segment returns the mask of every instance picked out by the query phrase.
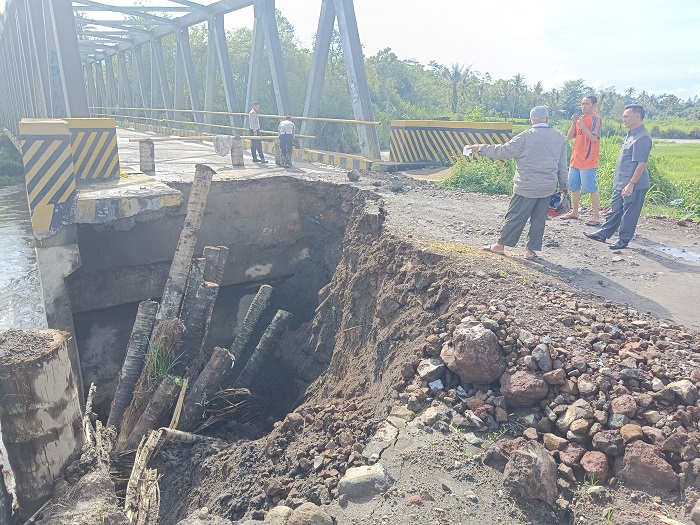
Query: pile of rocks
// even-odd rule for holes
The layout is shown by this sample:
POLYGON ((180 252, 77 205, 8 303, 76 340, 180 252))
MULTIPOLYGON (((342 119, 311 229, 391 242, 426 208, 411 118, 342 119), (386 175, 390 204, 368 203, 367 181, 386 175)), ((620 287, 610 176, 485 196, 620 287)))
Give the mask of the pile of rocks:
POLYGON ((506 472, 506 485, 525 496, 554 501, 552 487, 565 494, 583 480, 594 480, 596 484, 614 483, 621 478, 627 487, 668 494, 700 483, 700 408, 697 384, 700 379, 700 347, 697 335, 687 333, 680 327, 640 317, 638 313, 608 304, 597 312, 589 306, 572 301, 552 312, 549 324, 540 327, 542 335, 522 327, 525 323, 509 314, 510 306, 494 300, 491 305, 461 306, 468 316, 440 318, 420 347, 415 375, 400 396, 409 409, 418 412, 429 406, 420 417, 424 425, 443 431, 453 427, 485 432, 495 430, 506 422, 520 437, 496 441, 485 454, 484 462, 506 472), (538 471, 529 470, 528 481, 540 479, 539 489, 530 495, 532 484, 514 479, 522 476, 527 463, 538 471), (551 463, 559 476, 551 476, 551 463))

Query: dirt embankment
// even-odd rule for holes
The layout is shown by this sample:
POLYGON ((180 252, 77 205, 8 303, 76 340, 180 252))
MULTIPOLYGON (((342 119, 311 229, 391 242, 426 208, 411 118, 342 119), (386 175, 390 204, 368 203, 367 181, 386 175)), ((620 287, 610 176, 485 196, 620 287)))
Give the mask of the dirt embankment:
MULTIPOLYGON (((343 259, 331 284, 330 297, 313 322, 304 328, 311 352, 333 350, 330 367, 308 392, 305 401, 265 438, 226 449, 203 460, 195 483, 177 487, 171 500, 180 517, 200 506, 233 519, 250 518, 260 520, 277 504, 293 508, 307 500, 323 506, 341 523, 386 522, 533 523, 658 523, 658 513, 686 519, 696 498, 697 409, 696 404, 700 340, 678 324, 659 321, 636 310, 566 287, 536 266, 516 258, 496 257, 456 242, 404 242, 398 232, 375 239, 347 239, 343 259), (504 362, 504 375, 481 382, 466 382, 444 365, 438 375, 423 375, 421 363, 439 357, 465 322, 467 327, 483 326, 494 334, 504 362), (528 441, 539 443, 555 464, 556 499, 551 505, 505 488, 502 473, 514 452, 528 441), (339 484, 349 469, 368 463, 373 450, 380 452, 380 462, 395 482, 388 491, 358 500, 344 497, 339 484), (668 484, 663 487, 635 485, 634 478, 645 476, 649 450, 656 450, 668 484), (382 448, 375 435, 384 433, 385 417, 393 411, 406 419, 399 425, 382 448), (443 389, 427 386, 436 379, 442 380, 443 389), (684 442, 677 453, 673 450, 675 438, 684 442), (504 377, 515 378, 505 392, 504 377), (539 394, 526 398, 534 383, 539 394), (538 364, 546 353, 551 364, 538 364), (598 463, 582 460, 587 452, 598 463), (631 447, 635 442, 652 448, 631 447)), ((192 470, 178 455, 170 462, 192 470)), ((539 488, 536 475, 524 481, 539 488)), ((393 209, 388 205, 390 227, 393 209)))
POLYGON ((162 477, 162 523, 173 523, 197 512, 241 523, 272 522, 272 508, 313 502, 341 523, 582 523, 659 524, 659 514, 687 523, 700 486, 700 413, 697 387, 700 382, 700 337, 673 319, 694 319, 693 301, 682 299, 699 287, 697 266, 653 252, 655 243, 693 251, 699 226, 656 219, 643 219, 633 248, 618 254, 581 236, 582 224, 549 221, 542 261, 535 263, 484 253, 477 246, 494 241, 508 199, 449 192, 400 177, 365 174, 358 185, 377 188, 386 201, 387 225, 377 215, 347 233, 341 261, 314 319, 284 339, 276 351, 326 355, 331 363, 298 404, 267 436, 236 421, 218 433, 234 443, 171 446, 156 458, 162 477), (470 355, 463 342, 484 337, 494 355, 482 377, 464 377, 453 355, 470 355), (359 496, 343 488, 351 469, 377 461, 391 481, 359 496))

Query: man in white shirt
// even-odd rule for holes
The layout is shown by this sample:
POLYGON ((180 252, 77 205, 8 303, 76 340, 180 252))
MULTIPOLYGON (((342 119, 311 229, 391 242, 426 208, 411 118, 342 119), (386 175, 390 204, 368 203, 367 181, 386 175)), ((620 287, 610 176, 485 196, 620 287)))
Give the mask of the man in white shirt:
MULTIPOLYGON (((253 106, 249 113, 249 134, 252 136, 260 136, 260 125, 258 116, 258 112, 260 108, 260 102, 254 102, 253 106)), ((259 140, 251 140, 251 151, 253 162, 267 163, 264 157, 264 154, 262 148, 262 142, 259 140)))
POLYGON ((286 115, 284 120, 280 122, 278 130, 280 142, 280 147, 282 156, 283 167, 291 167, 291 163, 292 149, 295 131, 295 125, 291 120, 291 116, 286 115))

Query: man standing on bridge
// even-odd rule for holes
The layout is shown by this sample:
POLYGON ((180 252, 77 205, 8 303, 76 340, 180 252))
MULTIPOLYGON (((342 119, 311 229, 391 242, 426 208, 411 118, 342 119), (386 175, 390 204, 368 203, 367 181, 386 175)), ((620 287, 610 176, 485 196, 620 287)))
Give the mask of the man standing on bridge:
POLYGON ((291 167, 292 149, 295 131, 295 125, 291 120, 291 116, 287 115, 284 120, 280 122, 278 130, 279 134, 281 155, 282 155, 282 163, 285 168, 291 167))
POLYGON ((530 224, 524 258, 529 260, 537 257, 535 252, 542 249, 542 242, 550 201, 557 188, 557 181, 562 192, 567 194, 567 140, 561 133, 548 124, 548 109, 544 106, 535 106, 530 112, 531 128, 518 134, 505 144, 497 145, 476 144, 471 146, 471 151, 498 160, 515 159, 517 168, 514 178, 513 194, 505 217, 505 222, 498 242, 491 245, 484 246, 483 249, 503 256, 505 246, 515 247, 529 218, 530 224))
POLYGON ((646 195, 650 187, 650 176, 647 167, 648 160, 652 145, 652 136, 643 124, 645 110, 642 106, 634 104, 625 106, 622 118, 624 124, 629 131, 620 151, 615 170, 611 208, 607 214, 605 223, 595 232, 584 232, 585 236, 596 241, 605 242, 619 229, 619 239, 608 247, 611 249, 625 249, 633 237, 646 195))
MULTIPOLYGON (((260 106, 260 102, 254 102, 253 106, 249 113, 249 132, 251 136, 260 136, 260 127, 258 113, 260 106)), ((262 148, 262 141, 253 139, 251 142, 251 153, 253 162, 259 162, 265 164, 268 162, 264 159, 264 154, 262 148), (259 155, 259 160, 257 156, 257 155, 259 155)))

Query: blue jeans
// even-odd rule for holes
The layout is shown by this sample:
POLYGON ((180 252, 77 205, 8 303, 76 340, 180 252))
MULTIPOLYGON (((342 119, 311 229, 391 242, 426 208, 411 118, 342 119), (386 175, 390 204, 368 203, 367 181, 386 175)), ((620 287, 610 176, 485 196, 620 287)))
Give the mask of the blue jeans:
POLYGON ((582 190, 582 193, 593 193, 598 192, 597 179, 596 181, 597 168, 587 169, 580 169, 571 167, 568 174, 569 188, 572 191, 577 191, 582 190))

